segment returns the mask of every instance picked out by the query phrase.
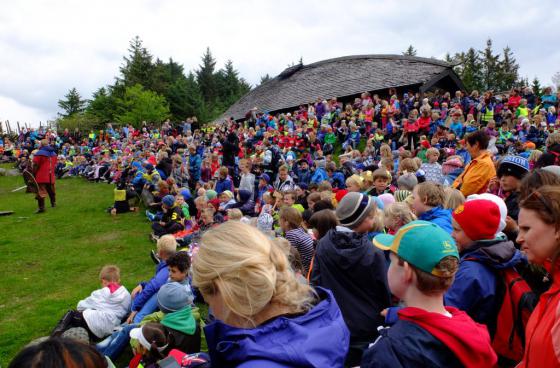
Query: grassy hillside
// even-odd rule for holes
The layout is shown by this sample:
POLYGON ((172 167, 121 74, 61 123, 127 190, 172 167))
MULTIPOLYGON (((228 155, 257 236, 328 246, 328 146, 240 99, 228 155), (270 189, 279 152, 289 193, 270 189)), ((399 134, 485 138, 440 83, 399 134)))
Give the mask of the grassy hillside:
POLYGON ((89 295, 92 290, 100 287, 98 276, 100 268, 105 264, 117 264, 121 269, 122 282, 131 290, 138 281, 148 278, 153 274, 153 265, 148 255, 152 245, 148 240, 149 224, 142 214, 134 213, 112 217, 104 211, 112 202, 112 185, 87 182, 79 177, 57 181, 57 207, 52 209, 47 205, 47 213, 35 215, 36 203, 32 194, 26 194, 24 190, 12 193, 11 190, 23 185, 22 177, 0 177, 0 211, 9 210, 16 211, 13 215, 0 217, 0 330, 0 366, 6 366, 12 357, 30 340, 48 334, 63 314, 69 309, 74 308, 79 300, 89 295))

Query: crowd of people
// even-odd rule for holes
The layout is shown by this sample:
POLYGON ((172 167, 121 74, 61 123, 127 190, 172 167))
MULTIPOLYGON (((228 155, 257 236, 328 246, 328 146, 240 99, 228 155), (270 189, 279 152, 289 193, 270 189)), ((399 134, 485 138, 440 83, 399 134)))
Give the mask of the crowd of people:
MULTIPOLYGON (((560 124, 558 96, 548 87, 538 96, 528 88, 501 95, 438 91, 427 95, 390 89, 385 98, 365 92, 352 101, 318 100, 287 113, 272 114, 253 108, 240 122, 232 119, 201 127, 194 117, 177 124, 112 127, 99 131, 22 130, 18 137, 2 137, 0 156, 33 173, 46 155, 53 164, 52 173, 57 179, 74 176, 115 185, 113 205, 106 210, 115 216, 143 208, 156 249, 150 253, 156 267, 154 277, 128 292, 121 284, 118 266, 106 264, 100 272, 101 287, 60 320, 49 339, 24 349, 12 363, 13 367, 26 366, 39 356, 77 350, 91 367, 109 366, 130 343, 135 353, 129 367, 165 366, 170 360, 184 367, 346 367, 481 366, 560 367, 560 258, 560 124), (87 344, 71 346, 67 338, 78 334, 87 344), (202 318, 198 307, 205 302, 209 307, 208 317, 202 318)), ((43 212, 47 186, 38 197, 39 212, 43 212)), ((78 352, 65 354, 65 359, 76 360, 78 352)), ((54 194, 54 178, 48 182, 54 194)))

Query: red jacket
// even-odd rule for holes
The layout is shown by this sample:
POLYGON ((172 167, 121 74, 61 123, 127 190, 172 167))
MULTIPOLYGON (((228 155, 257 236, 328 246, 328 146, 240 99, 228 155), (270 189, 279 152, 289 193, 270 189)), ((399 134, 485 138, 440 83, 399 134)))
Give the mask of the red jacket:
POLYGON ((429 117, 420 117, 417 119, 417 123, 420 130, 429 130, 431 122, 431 118, 429 117))
POLYGON ((37 183, 46 183, 55 184, 55 171, 57 164, 57 155, 52 147, 48 146, 45 146, 35 153, 33 158, 34 168, 34 175, 37 183))
POLYGON ((548 291, 542 294, 537 305, 528 322, 526 328, 526 345, 523 361, 516 367, 521 368, 526 368, 533 367, 538 368, 545 367, 549 368, 560 367, 560 262, 557 262, 556 268, 553 277, 553 283, 548 291))

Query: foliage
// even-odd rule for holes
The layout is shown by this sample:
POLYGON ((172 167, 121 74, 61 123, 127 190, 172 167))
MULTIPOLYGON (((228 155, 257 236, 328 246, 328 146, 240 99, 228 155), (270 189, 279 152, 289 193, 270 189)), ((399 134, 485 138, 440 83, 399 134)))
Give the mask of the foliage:
POLYGON ((71 116, 76 113, 79 113, 83 111, 87 101, 83 100, 80 95, 75 87, 70 89, 68 93, 64 96, 65 99, 58 100, 58 106, 65 111, 58 114, 62 117, 67 117, 71 116))
POLYGON ((171 58, 166 62, 154 57, 147 49, 140 38, 137 36, 129 42, 128 55, 123 57, 123 63, 113 85, 102 87, 95 91, 90 102, 82 100, 77 91, 73 88, 58 105, 66 111, 60 120, 61 126, 85 126, 86 122, 96 127, 114 121, 138 123, 138 119, 158 123, 167 118, 180 121, 196 115, 201 122, 208 122, 222 114, 228 107, 249 91, 251 87, 244 79, 240 77, 231 60, 227 61, 223 69, 217 70, 216 66, 217 62, 208 47, 202 57, 202 62, 197 70, 186 72, 184 67, 171 58), (70 120, 64 118, 85 109, 85 114, 70 120), (139 103, 132 103, 139 99, 145 99, 151 103, 147 106, 143 106, 139 103), (152 95, 137 92, 136 86, 141 86, 144 92, 156 93, 152 95))
POLYGON ((259 85, 261 85, 267 82, 272 79, 268 73, 263 76, 261 76, 260 80, 259 85))
POLYGON ((73 131, 77 128, 81 131, 86 131, 91 129, 95 129, 103 127, 104 125, 96 116, 86 113, 77 113, 70 116, 57 119, 56 122, 57 128, 60 130, 68 129, 69 131, 73 131))
POLYGON ((505 91, 517 86, 526 85, 523 80, 518 75, 519 66, 510 47, 506 46, 503 50, 502 54, 495 53, 492 46, 492 40, 488 39, 484 50, 476 50, 471 47, 465 52, 456 53, 452 56, 447 53, 445 60, 456 65, 454 69, 462 80, 468 91, 477 90, 481 91, 492 90, 496 92, 505 91))
POLYGON ((542 92, 542 88, 539 79, 536 77, 535 76, 533 80, 531 86, 534 94, 537 96, 541 96, 542 92))
POLYGON ((417 51, 412 45, 408 45, 410 46, 403 52, 403 55, 408 56, 415 56, 417 55, 417 51))
POLYGON ((139 84, 126 88, 124 98, 117 101, 118 107, 120 113, 116 115, 116 120, 121 123, 125 124, 129 123, 136 127, 140 127, 143 121, 150 122, 159 122, 163 121, 169 117, 169 105, 165 98, 152 91, 146 90, 139 84))

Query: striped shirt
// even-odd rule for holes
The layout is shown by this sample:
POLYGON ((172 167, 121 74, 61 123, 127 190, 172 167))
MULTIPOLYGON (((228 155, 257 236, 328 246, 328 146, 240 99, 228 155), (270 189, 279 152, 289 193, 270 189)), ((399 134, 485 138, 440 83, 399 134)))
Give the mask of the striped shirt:
POLYGON ((285 237, 290 243, 293 247, 297 249, 301 257, 302 262, 304 270, 303 274, 307 275, 309 268, 310 264, 314 254, 313 239, 302 227, 296 229, 290 230, 286 232, 285 237))

